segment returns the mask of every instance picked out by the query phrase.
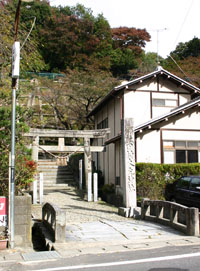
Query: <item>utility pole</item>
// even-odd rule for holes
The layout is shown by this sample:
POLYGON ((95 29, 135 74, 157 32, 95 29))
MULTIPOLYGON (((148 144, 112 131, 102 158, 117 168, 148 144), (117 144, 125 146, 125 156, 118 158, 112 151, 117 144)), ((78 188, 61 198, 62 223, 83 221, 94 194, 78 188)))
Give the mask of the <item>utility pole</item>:
POLYGON ((9 207, 10 212, 9 216, 10 222, 9 220, 10 230, 10 248, 14 248, 15 225, 14 212, 15 189, 15 138, 16 116, 16 93, 18 89, 19 82, 20 68, 20 43, 17 39, 20 14, 21 2, 31 2, 34 0, 19 0, 18 3, 15 16, 14 31, 14 43, 12 49, 12 100, 11 133, 11 158, 10 179, 10 201, 9 199, 10 205, 10 209, 9 207))

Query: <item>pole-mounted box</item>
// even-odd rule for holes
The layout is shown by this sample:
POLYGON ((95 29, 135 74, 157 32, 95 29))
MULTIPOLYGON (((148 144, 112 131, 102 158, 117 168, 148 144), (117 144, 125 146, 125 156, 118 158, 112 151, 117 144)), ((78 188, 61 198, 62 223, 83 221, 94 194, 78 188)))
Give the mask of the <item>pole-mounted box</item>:
POLYGON ((15 41, 14 45, 13 43, 12 52, 12 78, 19 78, 20 70, 20 43, 19 41, 15 41))

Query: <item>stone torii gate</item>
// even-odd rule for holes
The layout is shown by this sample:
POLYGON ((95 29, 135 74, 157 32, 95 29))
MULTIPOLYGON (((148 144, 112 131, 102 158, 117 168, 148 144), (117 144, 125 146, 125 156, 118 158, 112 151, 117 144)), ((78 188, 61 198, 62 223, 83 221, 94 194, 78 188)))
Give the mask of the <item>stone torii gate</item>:
POLYGON ((31 128, 29 132, 24 134, 24 136, 31 137, 33 138, 32 145, 32 159, 36 162, 38 162, 38 156, 40 148, 46 152, 63 153, 84 153, 84 164, 85 172, 86 188, 88 181, 88 173, 92 173, 92 161, 91 152, 101 152, 105 150, 105 146, 91 146, 90 140, 93 138, 99 139, 100 138, 105 138, 110 132, 109 128, 105 129, 93 130, 65 130, 37 129, 31 128), (84 138, 84 146, 79 145, 75 146, 65 146, 65 138, 84 138), (50 146, 52 145, 39 145, 39 140, 41 137, 50 138, 58 138, 58 145, 50 146))

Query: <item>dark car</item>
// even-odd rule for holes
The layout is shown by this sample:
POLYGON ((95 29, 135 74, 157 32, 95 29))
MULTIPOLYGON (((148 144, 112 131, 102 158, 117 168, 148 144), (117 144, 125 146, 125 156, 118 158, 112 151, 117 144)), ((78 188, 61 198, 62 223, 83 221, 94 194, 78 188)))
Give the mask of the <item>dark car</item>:
POLYGON ((200 176, 184 176, 182 177, 171 184, 167 184, 165 190, 165 197, 167 201, 173 201, 187 206, 200 208, 200 176))

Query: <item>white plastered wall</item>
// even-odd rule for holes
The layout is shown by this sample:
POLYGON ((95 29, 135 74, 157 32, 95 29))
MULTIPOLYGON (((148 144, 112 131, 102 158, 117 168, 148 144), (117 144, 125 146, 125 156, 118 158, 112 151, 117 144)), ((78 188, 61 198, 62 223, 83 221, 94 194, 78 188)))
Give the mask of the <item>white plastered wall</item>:
POLYGON ((195 108, 185 112, 184 114, 180 114, 166 122, 163 122, 159 125, 157 125, 158 130, 148 130, 141 133, 137 133, 137 137, 136 141, 137 147, 136 146, 137 152, 137 162, 144 162, 161 163, 161 144, 160 129, 162 129, 162 140, 181 140, 200 141, 200 107, 195 107, 195 108))
POLYGON ((159 77, 159 91, 164 92, 175 92, 186 93, 187 95, 188 91, 184 89, 181 85, 180 83, 179 86, 178 86, 171 81, 163 78, 161 77, 159 77))
POLYGON ((150 119, 150 93, 146 92, 141 92, 127 91, 124 96, 124 117, 127 118, 134 118, 134 126, 136 126, 150 119))
POLYGON ((136 156, 137 158, 137 162, 152 163, 160 163, 161 159, 160 154, 160 131, 154 130, 153 131, 140 134, 138 134, 136 141, 136 148, 137 152, 136 156))
MULTIPOLYGON (((116 97, 109 101, 95 116, 96 130, 97 128, 97 124, 104 120, 104 119, 108 117, 108 125, 111 131, 111 133, 107 136, 105 140, 99 139, 98 140, 98 145, 102 145, 107 140, 119 134, 120 134, 121 128, 121 113, 120 102, 120 98, 116 97)), ((103 175, 104 175, 105 183, 115 183, 115 178, 116 174, 115 171, 116 167, 115 146, 114 144, 110 144, 106 146, 106 152, 100 153, 98 153, 98 169, 102 171, 103 175)), ((95 158, 95 155, 92 156, 95 158)), ((97 159, 95 159, 96 161, 97 163, 97 159)))
POLYGON ((181 94, 179 95, 179 99, 180 105, 181 105, 185 103, 186 103, 191 100, 191 95, 187 94, 181 94))
POLYGON ((175 117, 171 120, 167 122, 166 123, 164 127, 166 129, 182 129, 191 130, 196 129, 196 130, 200 129, 200 107, 196 107, 193 109, 191 109, 182 114, 180 114, 176 117, 175 117))

